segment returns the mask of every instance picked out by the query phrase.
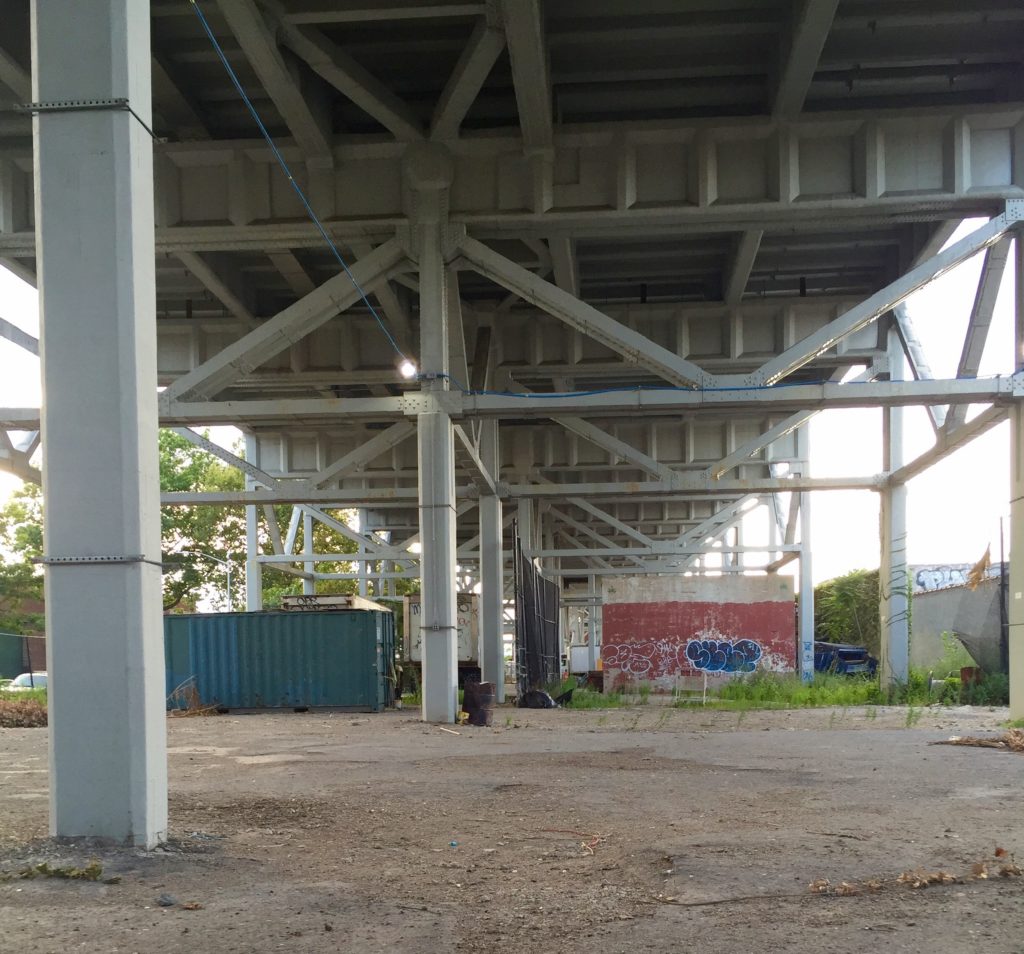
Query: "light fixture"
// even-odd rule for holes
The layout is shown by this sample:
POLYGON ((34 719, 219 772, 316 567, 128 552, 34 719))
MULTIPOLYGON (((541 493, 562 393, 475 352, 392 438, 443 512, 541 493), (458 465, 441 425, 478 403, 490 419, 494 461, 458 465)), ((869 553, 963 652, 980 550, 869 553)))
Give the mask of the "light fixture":
POLYGON ((399 372, 404 379, 411 379, 415 377, 417 373, 416 365, 410 359, 403 359, 399 366, 399 372))

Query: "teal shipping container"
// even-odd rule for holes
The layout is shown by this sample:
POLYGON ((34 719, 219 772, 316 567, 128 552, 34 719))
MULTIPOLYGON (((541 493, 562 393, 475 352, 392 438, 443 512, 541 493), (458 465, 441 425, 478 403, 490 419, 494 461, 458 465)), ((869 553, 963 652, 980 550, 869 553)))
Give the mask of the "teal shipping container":
POLYGON ((317 612, 264 612, 186 615, 171 615, 164 617, 167 692, 170 708, 184 707, 189 696, 201 706, 234 709, 333 707, 362 711, 378 711, 394 703, 394 618, 391 612, 356 610, 317 612), (195 693, 176 691, 191 684, 195 693))

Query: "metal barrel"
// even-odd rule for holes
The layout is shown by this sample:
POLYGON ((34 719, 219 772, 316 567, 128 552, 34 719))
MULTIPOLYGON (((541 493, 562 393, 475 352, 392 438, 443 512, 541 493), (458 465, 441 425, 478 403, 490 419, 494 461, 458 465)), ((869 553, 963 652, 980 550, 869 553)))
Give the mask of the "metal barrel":
POLYGON ((469 724, 479 726, 488 726, 492 724, 495 699, 495 684, 488 682, 467 683, 464 689, 464 697, 463 706, 469 717, 469 724))

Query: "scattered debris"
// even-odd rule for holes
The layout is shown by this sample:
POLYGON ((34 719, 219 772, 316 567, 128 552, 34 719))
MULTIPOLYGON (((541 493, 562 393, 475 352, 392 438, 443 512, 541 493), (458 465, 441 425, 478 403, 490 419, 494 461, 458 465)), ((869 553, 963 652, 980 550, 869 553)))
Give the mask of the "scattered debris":
MULTIPOLYGON (((944 884, 955 883, 958 879, 950 872, 943 870, 929 871, 921 868, 902 872, 895 881, 899 884, 904 884, 916 889, 926 887, 933 884, 944 884)), ((972 874, 976 877, 985 877, 984 873, 979 875, 978 868, 984 869, 984 865, 973 865, 972 874)))
POLYGON ((161 907, 171 907, 177 905, 177 899, 172 895, 163 892, 157 899, 157 904, 161 907))
POLYGON ((1000 736, 987 738, 966 736, 953 736, 948 739, 932 742, 931 745, 950 745, 1002 749, 1024 754, 1024 729, 1012 728, 1000 736))
POLYGON ((202 705, 194 676, 190 676, 170 693, 167 697, 169 715, 173 717, 196 717, 219 715, 217 706, 202 705))
POLYGON ((460 735, 461 733, 456 730, 450 729, 443 726, 438 726, 439 729, 444 732, 455 735, 460 735))
POLYGON ((196 902, 187 902, 181 905, 181 907, 184 910, 192 911, 199 910, 203 909, 203 904, 196 902))
POLYGON ((581 843, 581 848, 586 855, 594 855, 596 847, 607 840, 610 835, 604 835, 594 834, 573 829, 563 829, 545 828, 540 831, 548 833, 569 834, 579 836, 588 839, 581 843))
MULTIPOLYGON (((878 878, 855 882, 844 881, 835 886, 827 879, 818 879, 808 884, 808 891, 812 894, 843 897, 878 891, 886 887, 906 886, 912 889, 922 889, 933 885, 962 884, 974 880, 987 880, 992 870, 990 861, 980 861, 973 864, 966 874, 959 876, 943 869, 933 870, 918 868, 904 871, 893 879, 878 878)), ((994 869, 1001 878, 1024 876, 1024 869, 1015 863, 1005 848, 996 848, 994 855, 997 859, 1009 859, 994 869)))
POLYGON ((33 880, 39 878, 50 878, 68 880, 101 881, 105 884, 116 884, 121 882, 120 876, 102 879, 103 867, 95 858, 84 867, 66 866, 54 866, 45 861, 23 869, 15 874, 4 872, 0 873, 0 880, 9 881, 15 878, 23 880, 33 880))

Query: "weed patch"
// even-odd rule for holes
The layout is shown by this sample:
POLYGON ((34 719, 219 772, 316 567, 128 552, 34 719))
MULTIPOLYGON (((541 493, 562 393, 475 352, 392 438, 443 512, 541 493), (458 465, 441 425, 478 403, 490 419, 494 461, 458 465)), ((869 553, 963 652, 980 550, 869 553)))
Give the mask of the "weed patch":
POLYGON ((624 704, 621 692, 602 693, 591 689, 583 688, 574 689, 572 698, 566 707, 572 709, 598 709, 619 708, 624 704))
POLYGON ((833 674, 817 674, 813 680, 805 683, 798 676, 756 672, 747 678, 734 680, 722 686, 711 706, 728 709, 775 708, 783 709, 811 707, 873 705, 883 702, 877 681, 865 678, 837 676, 833 674))
POLYGON ((0 728, 26 728, 45 727, 47 723, 47 707, 44 693, 42 699, 32 698, 30 693, 12 693, 0 698, 0 728))
POLYGON ((54 866, 44 862, 25 868, 14 874, 5 872, 0 875, 0 880, 9 881, 16 879, 25 880, 32 880, 43 878, 65 880, 75 880, 96 882, 101 881, 105 884, 116 884, 121 882, 121 876, 103 878, 103 867, 98 861, 93 860, 83 867, 67 866, 54 866))

